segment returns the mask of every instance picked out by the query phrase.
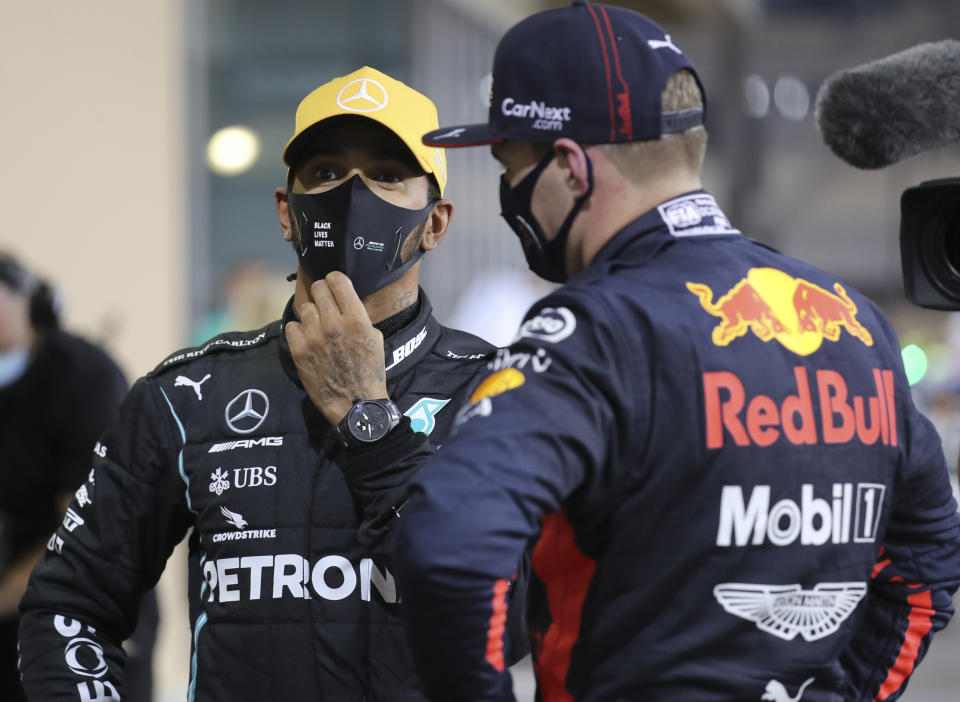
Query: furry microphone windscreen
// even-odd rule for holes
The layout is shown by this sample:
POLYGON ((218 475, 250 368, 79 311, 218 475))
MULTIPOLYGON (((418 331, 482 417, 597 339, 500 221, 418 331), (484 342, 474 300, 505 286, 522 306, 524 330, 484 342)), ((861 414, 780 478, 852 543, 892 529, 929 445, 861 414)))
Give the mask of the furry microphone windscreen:
POLYGON ((960 40, 946 40, 932 43, 921 44, 885 58, 839 72, 827 79, 818 92, 815 115, 823 140, 836 156, 853 166, 863 169, 881 168, 928 150, 939 148, 960 140, 960 40))

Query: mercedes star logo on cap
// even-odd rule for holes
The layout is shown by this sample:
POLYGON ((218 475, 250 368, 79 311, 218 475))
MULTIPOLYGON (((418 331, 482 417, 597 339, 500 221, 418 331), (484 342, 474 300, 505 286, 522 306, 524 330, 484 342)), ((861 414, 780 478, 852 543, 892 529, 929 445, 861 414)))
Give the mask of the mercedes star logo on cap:
POLYGON ((368 78, 361 78, 352 81, 343 87, 337 95, 337 103, 342 109, 354 112, 373 112, 383 109, 388 103, 388 95, 384 87, 378 81, 368 78))

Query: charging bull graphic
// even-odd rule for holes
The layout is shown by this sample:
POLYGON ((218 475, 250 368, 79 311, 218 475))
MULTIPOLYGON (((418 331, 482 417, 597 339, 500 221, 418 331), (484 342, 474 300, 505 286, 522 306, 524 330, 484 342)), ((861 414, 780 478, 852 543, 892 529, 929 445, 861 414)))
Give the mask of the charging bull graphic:
POLYGON ((765 342, 775 339, 786 348, 799 355, 809 355, 816 351, 825 339, 836 342, 844 329, 867 346, 873 346, 872 334, 857 320, 857 308, 840 283, 834 284, 832 293, 802 278, 794 278, 779 270, 771 268, 754 268, 727 292, 714 301, 713 291, 707 285, 691 282, 685 283, 689 291, 698 297, 701 305, 708 313, 722 320, 712 331, 712 342, 722 347, 752 331, 756 337, 765 342))

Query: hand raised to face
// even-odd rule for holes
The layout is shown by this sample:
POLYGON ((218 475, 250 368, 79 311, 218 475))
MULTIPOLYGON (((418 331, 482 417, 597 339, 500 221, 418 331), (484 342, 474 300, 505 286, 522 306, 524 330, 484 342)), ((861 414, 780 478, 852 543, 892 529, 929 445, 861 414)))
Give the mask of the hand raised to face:
POLYGON ((311 285, 311 300, 299 307, 300 322, 288 322, 285 328, 285 334, 299 377, 312 401, 333 427, 350 411, 354 398, 376 399, 387 398, 386 377, 382 334, 373 325, 349 278, 340 272, 333 272, 311 285))

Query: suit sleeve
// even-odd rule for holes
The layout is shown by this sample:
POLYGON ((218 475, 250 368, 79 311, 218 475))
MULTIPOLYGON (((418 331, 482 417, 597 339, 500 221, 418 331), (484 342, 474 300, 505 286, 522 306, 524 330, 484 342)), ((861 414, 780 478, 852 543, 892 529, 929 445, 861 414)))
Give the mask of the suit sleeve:
POLYGON ((30 699, 57 701, 117 701, 125 699, 123 673, 125 658, 121 643, 135 628, 142 595, 154 586, 174 546, 182 539, 190 522, 183 482, 176 486, 178 456, 183 443, 171 410, 159 389, 149 380, 138 381, 121 406, 118 418, 100 439, 89 477, 76 492, 64 520, 51 537, 44 556, 35 567, 22 603, 19 639, 22 683, 30 699))
POLYGON ((66 493, 74 491, 84 481, 90 468, 90 450, 113 419, 128 389, 128 385, 119 368, 105 356, 95 355, 92 360, 73 370, 71 375, 62 379, 60 397, 64 400, 53 411, 55 463, 52 468, 55 475, 57 488, 66 493))
MULTIPOLYGON (((368 447, 358 447, 348 450, 339 449, 334 455, 334 459, 344 474, 352 493, 359 503, 362 514, 362 523, 358 533, 359 543, 368 547, 388 544, 394 525, 399 518, 407 500, 411 479, 425 462, 437 452, 437 447, 421 433, 413 432, 409 417, 405 416, 398 427, 383 441, 368 447)), ((530 557, 524 552, 519 563, 517 577, 512 583, 507 597, 508 609, 506 628, 509 654, 507 664, 511 666, 529 653, 529 637, 525 622, 524 604, 530 576, 530 557)))
POLYGON ((461 411, 457 433, 412 481, 411 493, 396 527, 394 559, 405 604, 408 633, 425 691, 431 700, 513 700, 510 675, 505 668, 504 634, 507 596, 516 575, 519 557, 541 530, 541 517, 556 513, 567 498, 601 468, 611 442, 614 331, 568 296, 553 295, 529 312, 516 342, 498 356, 499 369, 483 381, 471 397, 472 403, 461 411))
POLYGON ((333 453, 333 459, 343 473, 346 481, 360 508, 362 522, 359 531, 359 541, 366 546, 373 546, 386 540, 405 500, 409 482, 423 463, 436 452, 436 447, 423 434, 412 431, 410 417, 403 416, 400 423, 383 441, 367 446, 356 447, 348 449, 340 447, 333 453))
POLYGON ((891 517, 872 577, 866 611, 861 625, 841 659, 849 680, 848 699, 890 701, 900 699, 910 677, 925 654, 935 633, 947 625, 953 613, 950 598, 960 584, 960 524, 939 439, 932 424, 911 406, 907 460, 902 481, 898 487, 891 517))

